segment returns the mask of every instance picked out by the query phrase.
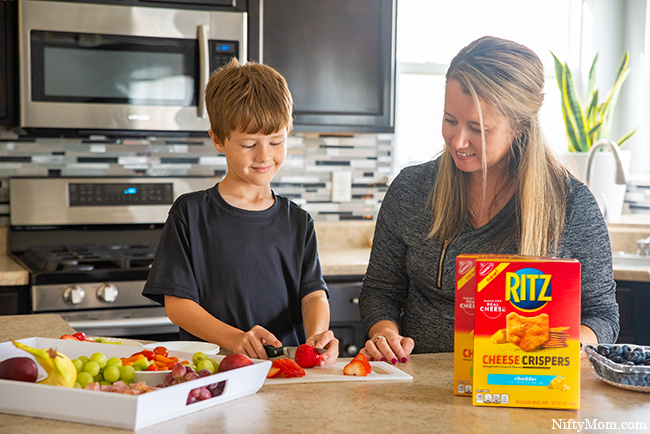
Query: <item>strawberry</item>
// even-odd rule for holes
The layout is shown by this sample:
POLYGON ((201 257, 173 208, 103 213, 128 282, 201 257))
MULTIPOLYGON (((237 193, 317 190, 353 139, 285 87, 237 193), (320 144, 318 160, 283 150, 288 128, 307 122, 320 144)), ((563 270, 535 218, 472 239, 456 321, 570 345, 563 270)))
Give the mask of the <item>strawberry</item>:
POLYGON ((80 341, 86 341, 87 339, 87 338, 84 332, 78 332, 72 335, 75 339, 76 339, 80 341))
POLYGON ((61 336, 60 339, 67 340, 73 340, 77 341, 79 339, 76 339, 73 335, 67 334, 65 334, 61 336))
POLYGON ((305 371, 294 361, 288 358, 275 359, 273 364, 277 363, 281 371, 281 375, 286 378, 301 377, 305 375, 305 371))
POLYGON ((310 368, 319 365, 322 359, 322 356, 316 352, 315 348, 311 345, 303 344, 298 347, 295 354, 295 361, 300 367, 305 368, 310 368))
POLYGON ((364 365, 365 366, 368 373, 372 372, 372 369, 370 364, 367 359, 362 353, 358 353, 353 359, 353 361, 356 360, 360 360, 364 365))
POLYGON ((370 371, 363 362, 362 360, 358 359, 357 360, 353 360, 343 368, 343 373, 345 375, 367 376, 370 372, 370 371))
POLYGON ((281 371, 280 367, 272 366, 269 371, 266 377, 267 378, 275 378, 280 375, 281 371))

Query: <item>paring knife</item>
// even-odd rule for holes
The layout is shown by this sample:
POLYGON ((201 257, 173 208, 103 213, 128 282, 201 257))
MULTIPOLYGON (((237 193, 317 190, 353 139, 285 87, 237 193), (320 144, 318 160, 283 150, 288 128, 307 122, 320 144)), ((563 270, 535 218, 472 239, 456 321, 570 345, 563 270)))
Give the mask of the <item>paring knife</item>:
MULTIPOLYGON (((270 345, 265 345, 264 347, 269 358, 273 358, 282 356, 286 356, 290 358, 295 360, 295 354, 298 347, 281 347, 277 348, 270 345)), ((314 348, 318 354, 323 354, 327 352, 327 349, 318 348, 314 348)))

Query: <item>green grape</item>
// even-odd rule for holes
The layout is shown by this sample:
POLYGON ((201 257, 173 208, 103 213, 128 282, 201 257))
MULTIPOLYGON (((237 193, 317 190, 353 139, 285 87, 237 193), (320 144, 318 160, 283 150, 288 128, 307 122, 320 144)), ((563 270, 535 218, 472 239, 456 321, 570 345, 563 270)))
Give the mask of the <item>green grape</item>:
POLYGON ((91 355, 90 360, 95 362, 99 365, 100 369, 105 367, 107 363, 107 359, 105 355, 101 353, 95 353, 91 355))
POLYGON ((115 366, 107 366, 103 374, 104 379, 107 381, 112 383, 119 380, 120 376, 120 371, 119 367, 115 366))
POLYGON ((79 383, 79 384, 81 388, 85 388, 87 384, 94 382, 93 381, 93 376, 86 372, 82 372, 78 373, 76 382, 79 383))
POLYGON ((198 365, 199 362, 208 359, 207 355, 203 352, 197 352, 193 354, 192 361, 194 365, 198 365))
POLYGON ((212 359, 208 359, 213 365, 214 368, 214 372, 218 372, 219 365, 218 362, 212 359))
POLYGON ((81 356, 77 358, 82 361, 83 365, 84 365, 90 360, 89 357, 85 356, 81 356))
POLYGON ((76 382, 75 382, 73 387, 76 388, 81 388, 81 387, 80 383, 76 382))
POLYGON ((120 358, 116 357, 111 357, 111 358, 107 360, 106 366, 115 366, 120 367, 122 366, 122 362, 120 358))
POLYGON ((89 361, 84 365, 83 370, 83 372, 87 372, 88 373, 92 376, 94 376, 98 375, 100 370, 100 366, 97 362, 93 361, 89 361))
POLYGON ((120 372, 120 378, 126 383, 127 383, 134 378, 135 374, 135 369, 131 366, 123 366, 119 368, 120 372))
POLYGON ((113 383, 103 380, 101 381, 99 381, 99 385, 102 386, 106 385, 107 386, 111 386, 112 384, 113 383))
POLYGON ((197 372, 202 370, 204 369, 209 370, 210 374, 214 374, 215 373, 214 366, 211 361, 206 359, 207 360, 202 360, 198 362, 196 366, 197 370, 197 372))
POLYGON ((80 372, 83 370, 84 363, 82 360, 78 359, 73 359, 72 362, 78 374, 80 372))
POLYGON ((104 381, 103 375, 100 373, 99 373, 93 377, 93 381, 95 382, 99 382, 104 381))

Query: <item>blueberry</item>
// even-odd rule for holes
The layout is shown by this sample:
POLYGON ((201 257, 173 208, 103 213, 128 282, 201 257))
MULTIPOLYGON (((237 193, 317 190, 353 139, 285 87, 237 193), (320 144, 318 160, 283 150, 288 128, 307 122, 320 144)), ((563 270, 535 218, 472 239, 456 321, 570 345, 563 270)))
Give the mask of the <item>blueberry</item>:
POLYGON ((644 362, 644 365, 649 366, 650 366, 650 358, 646 358, 644 362))
POLYGON ((622 348, 622 357, 625 359, 627 359, 629 355, 632 351, 630 347, 627 345, 623 345, 622 348))
POLYGON ((627 365, 634 366, 635 364, 634 362, 627 360, 629 361, 627 361, 622 364, 627 365))
POLYGON ((649 351, 645 351, 644 353, 644 357, 646 360, 650 360, 650 353, 649 351))
POLYGON ((610 347, 610 358, 612 358, 616 356, 621 356, 623 352, 623 350, 620 346, 614 345, 610 347))
POLYGON ((597 350, 600 355, 607 357, 610 353, 610 348, 607 346, 603 345, 599 345, 597 350))
POLYGON ((644 363, 645 360, 642 354, 636 351, 633 351, 629 357, 629 362, 627 363, 633 363, 637 365, 644 363))
POLYGON ((611 359, 614 363, 623 363, 623 360, 621 356, 615 356, 615 357, 611 359))

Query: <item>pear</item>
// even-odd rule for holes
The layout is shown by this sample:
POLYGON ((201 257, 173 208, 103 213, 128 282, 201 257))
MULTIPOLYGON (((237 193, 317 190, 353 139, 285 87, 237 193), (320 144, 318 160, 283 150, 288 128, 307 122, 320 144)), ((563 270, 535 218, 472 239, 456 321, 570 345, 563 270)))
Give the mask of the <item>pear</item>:
POLYGON ((37 382, 43 384, 66 387, 72 388, 76 380, 77 372, 75 367, 71 360, 65 355, 52 348, 46 350, 33 348, 16 341, 12 341, 15 346, 32 354, 40 365, 47 371, 48 377, 37 382))

